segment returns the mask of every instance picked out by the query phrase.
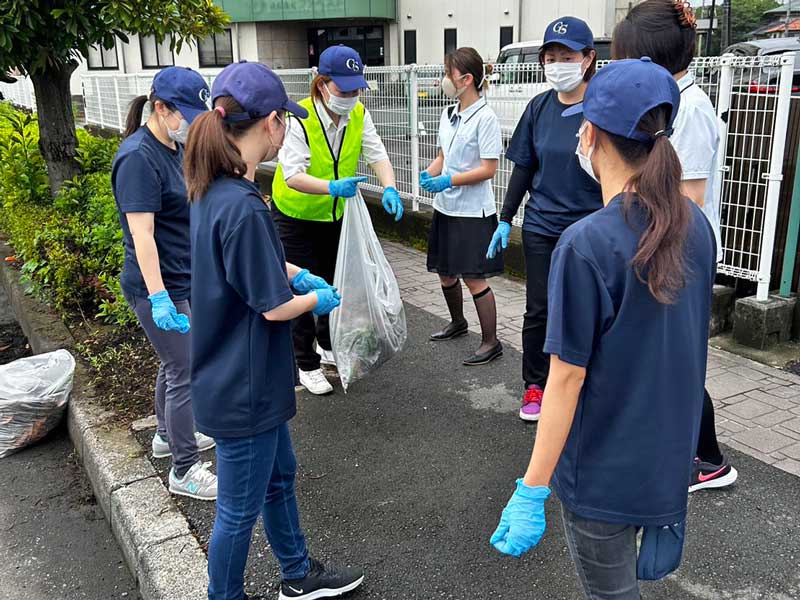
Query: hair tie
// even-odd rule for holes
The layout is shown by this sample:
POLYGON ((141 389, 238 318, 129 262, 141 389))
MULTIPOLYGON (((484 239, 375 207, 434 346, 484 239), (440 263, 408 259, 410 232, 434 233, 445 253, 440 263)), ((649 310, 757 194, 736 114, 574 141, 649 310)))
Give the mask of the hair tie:
POLYGON ((226 117, 226 112, 223 106, 219 105, 221 106, 217 106, 213 109, 218 112, 219 112, 223 119, 227 118, 226 117))
POLYGON ((660 130, 653 135, 653 139, 655 140, 659 138, 660 137, 670 137, 672 134, 674 130, 673 128, 668 128, 666 129, 660 130))
POLYGON ((679 21, 682 26, 689 28, 696 29, 697 24, 694 12, 689 1, 681 0, 674 0, 674 7, 678 14, 677 15, 679 21))

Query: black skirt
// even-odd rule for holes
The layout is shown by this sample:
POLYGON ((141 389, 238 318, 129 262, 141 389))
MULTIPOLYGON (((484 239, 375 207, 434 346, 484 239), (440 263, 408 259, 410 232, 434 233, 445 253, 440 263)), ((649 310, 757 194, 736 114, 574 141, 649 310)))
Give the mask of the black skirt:
POLYGON ((471 279, 482 279, 503 274, 504 264, 502 254, 498 252, 493 260, 485 257, 498 222, 496 214, 484 217, 455 217, 446 215, 435 210, 429 235, 427 261, 427 271, 444 276, 471 279))

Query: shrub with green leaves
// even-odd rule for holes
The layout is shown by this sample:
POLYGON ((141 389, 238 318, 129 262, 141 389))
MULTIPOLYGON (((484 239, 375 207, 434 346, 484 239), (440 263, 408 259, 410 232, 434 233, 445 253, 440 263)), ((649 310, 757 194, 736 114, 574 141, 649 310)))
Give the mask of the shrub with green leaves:
POLYGON ((8 237, 17 257, 21 261, 24 278, 30 292, 49 302, 66 317, 78 315, 97 316, 110 323, 127 325, 135 322, 135 317, 122 296, 118 280, 123 260, 122 234, 110 182, 110 168, 119 140, 97 138, 80 129, 78 152, 82 173, 64 185, 55 197, 51 197, 44 162, 38 149, 38 126, 35 118, 0 102, 0 228, 8 237))

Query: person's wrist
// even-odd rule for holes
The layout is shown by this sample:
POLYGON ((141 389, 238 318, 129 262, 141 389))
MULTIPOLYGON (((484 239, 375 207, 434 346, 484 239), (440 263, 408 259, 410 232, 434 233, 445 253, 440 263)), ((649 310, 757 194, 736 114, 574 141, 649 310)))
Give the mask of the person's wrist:
POLYGON ((158 300, 164 298, 169 298, 168 292, 163 287, 162 289, 152 293, 148 297, 149 301, 158 300))
POLYGON ((550 495, 550 490, 546 482, 542 482, 538 478, 526 476, 517 480, 517 492, 523 497, 533 500, 544 500, 550 495))

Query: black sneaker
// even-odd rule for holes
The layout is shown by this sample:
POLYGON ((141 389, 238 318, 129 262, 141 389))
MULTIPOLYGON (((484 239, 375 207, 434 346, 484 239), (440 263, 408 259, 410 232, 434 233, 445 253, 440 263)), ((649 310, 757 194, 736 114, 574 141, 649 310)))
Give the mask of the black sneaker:
POLYGON ((290 600, 297 599, 312 600, 320 598, 327 598, 341 596, 357 588, 364 580, 363 570, 358 568, 326 566, 311 557, 310 562, 310 571, 305 578, 298 580, 282 580, 279 596, 279 600, 290 600))
POLYGON ((735 482, 738 477, 738 472, 723 457, 723 462, 717 465, 702 461, 695 457, 689 489, 689 493, 704 489, 727 487, 735 482))

